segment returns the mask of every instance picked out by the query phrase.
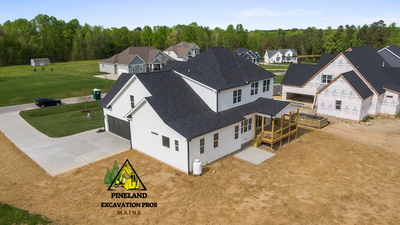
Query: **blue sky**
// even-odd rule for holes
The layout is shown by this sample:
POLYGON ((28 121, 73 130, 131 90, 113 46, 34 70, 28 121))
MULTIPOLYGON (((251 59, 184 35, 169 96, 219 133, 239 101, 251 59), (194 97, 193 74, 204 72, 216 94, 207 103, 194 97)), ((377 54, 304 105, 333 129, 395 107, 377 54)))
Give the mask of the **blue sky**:
POLYGON ((46 0, 0 0, 1 11, 0 18, 1 24, 8 20, 12 21, 19 18, 32 19, 39 14, 46 14, 67 22, 75 18, 79 20, 80 24, 99 25, 105 28, 126 26, 130 29, 146 26, 165 25, 171 27, 178 24, 188 24, 192 22, 212 28, 219 27, 225 29, 230 24, 235 25, 241 23, 247 30, 271 30, 280 28, 285 29, 297 28, 304 29, 308 27, 325 28, 329 26, 336 28, 340 25, 368 25, 381 19, 388 25, 394 22, 400 27, 400 0, 384 0, 380 1, 358 0, 316 1, 312 0, 304 1, 269 1, 255 0, 251 1, 235 0, 173 1, 135 1, 119 0, 121 1, 87 0, 52 1, 46 0))

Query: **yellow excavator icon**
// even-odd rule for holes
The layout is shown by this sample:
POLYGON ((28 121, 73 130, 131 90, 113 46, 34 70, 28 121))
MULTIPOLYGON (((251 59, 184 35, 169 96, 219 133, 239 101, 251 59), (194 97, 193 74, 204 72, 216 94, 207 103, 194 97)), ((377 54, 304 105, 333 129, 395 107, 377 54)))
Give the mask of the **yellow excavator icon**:
POLYGON ((128 164, 125 164, 123 170, 121 171, 119 179, 115 182, 115 187, 123 186, 127 190, 132 190, 139 189, 140 182, 135 173, 132 173, 132 172, 128 164), (125 173, 129 174, 128 175, 128 178, 125 177, 125 173))

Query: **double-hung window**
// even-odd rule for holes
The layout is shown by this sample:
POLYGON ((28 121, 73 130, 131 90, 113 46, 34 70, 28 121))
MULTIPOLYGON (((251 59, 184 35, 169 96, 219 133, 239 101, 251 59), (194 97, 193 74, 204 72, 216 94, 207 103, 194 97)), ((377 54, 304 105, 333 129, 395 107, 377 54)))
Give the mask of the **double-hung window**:
POLYGON ((179 143, 176 139, 175 141, 175 150, 178 151, 179 151, 179 143))
POLYGON ((170 141, 169 137, 163 136, 162 137, 162 145, 165 147, 170 148, 170 141))
POLYGON ((204 152, 205 139, 203 138, 201 139, 200 140, 200 154, 203 154, 204 152))
POLYGON ((248 118, 250 119, 245 119, 245 120, 241 122, 241 133, 244 133, 251 130, 252 120, 252 118, 248 118))
POLYGON ((341 105, 342 101, 340 100, 336 100, 336 110, 341 110, 341 105))
POLYGON ((242 90, 240 89, 236 90, 234 90, 233 93, 233 103, 241 102, 241 98, 242 90))
POLYGON ((130 98, 131 108, 134 108, 135 107, 134 100, 134 96, 132 95, 130 95, 130 98))
POLYGON ((322 82, 323 84, 327 84, 331 82, 332 80, 332 75, 330 75, 322 74, 322 82))
POLYGON ((237 126, 235 126, 234 135, 234 139, 238 139, 239 134, 238 136, 239 130, 239 125, 237 126))
POLYGON ((270 85, 270 80, 264 80, 263 83, 263 92, 269 91, 270 85))
POLYGON ((215 134, 214 135, 214 148, 217 148, 218 146, 219 134, 217 133, 215 134))
POLYGON ((251 83, 251 95, 259 94, 258 93, 258 82, 255 82, 251 83))

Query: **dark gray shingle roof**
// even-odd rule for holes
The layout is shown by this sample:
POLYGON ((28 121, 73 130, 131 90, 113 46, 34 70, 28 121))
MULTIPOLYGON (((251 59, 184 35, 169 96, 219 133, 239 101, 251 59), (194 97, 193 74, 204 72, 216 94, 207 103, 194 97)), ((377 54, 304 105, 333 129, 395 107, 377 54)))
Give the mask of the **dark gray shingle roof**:
POLYGON ((337 53, 327 54, 322 54, 317 64, 317 65, 321 65, 325 66, 327 64, 337 56, 340 52, 335 52, 337 53))
POLYGON ((323 65, 316 65, 296 64, 290 64, 290 65, 286 73, 281 82, 281 84, 286 85, 301 86, 305 83, 314 75, 320 70, 323 68, 323 65))
POLYGON ((347 81, 361 97, 363 100, 373 95, 373 93, 368 87, 354 71, 350 71, 350 72, 343 73, 342 75, 347 81))
POLYGON ((248 48, 244 47, 240 47, 232 51, 239 55, 245 52, 249 52, 250 50, 248 48))
POLYGON ((400 93, 400 85, 398 85, 391 83, 387 83, 383 85, 383 87, 391 91, 393 91, 399 93, 400 93))
POLYGON ((260 67, 231 51, 223 47, 213 47, 208 49, 192 59, 186 62, 187 66, 186 68, 190 68, 190 72, 186 69, 177 69, 177 71, 212 88, 218 90, 222 90, 239 86, 245 85, 249 82, 270 78, 276 78, 277 76, 270 72, 260 67))
POLYGON ((254 102, 218 113, 211 110, 207 105, 193 90, 183 79, 183 78, 172 71, 159 71, 161 72, 145 73, 135 75, 153 96, 145 98, 147 101, 165 123, 184 137, 190 139, 227 126, 245 119, 243 116, 256 112, 274 116, 291 103, 287 102, 261 98, 254 102))
POLYGON ((99 105, 99 106, 104 107, 106 107, 118 93, 121 89, 133 75, 134 74, 130 74, 122 73, 113 85, 109 90, 105 97, 102 99, 99 105))

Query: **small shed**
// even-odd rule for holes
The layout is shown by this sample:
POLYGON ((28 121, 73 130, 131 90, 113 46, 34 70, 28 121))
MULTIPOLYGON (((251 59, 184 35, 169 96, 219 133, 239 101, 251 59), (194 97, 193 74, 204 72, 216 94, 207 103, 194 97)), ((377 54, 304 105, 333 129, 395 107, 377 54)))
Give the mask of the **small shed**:
POLYGON ((41 66, 50 65, 50 60, 47 58, 42 58, 38 59, 31 59, 31 65, 34 66, 41 66))

